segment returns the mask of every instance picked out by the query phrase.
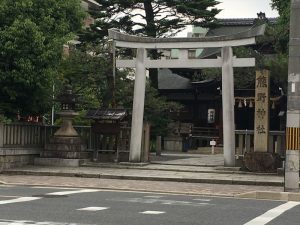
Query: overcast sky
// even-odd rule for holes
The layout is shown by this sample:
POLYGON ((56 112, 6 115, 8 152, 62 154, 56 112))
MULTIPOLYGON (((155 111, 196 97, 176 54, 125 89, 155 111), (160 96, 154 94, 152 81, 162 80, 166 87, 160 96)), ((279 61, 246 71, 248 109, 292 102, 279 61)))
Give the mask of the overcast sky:
POLYGON ((219 18, 253 18, 257 17, 257 13, 261 11, 261 12, 265 12, 267 17, 277 17, 278 15, 277 11, 273 10, 272 9, 270 5, 271 1, 272 0, 219 0, 219 2, 222 2, 216 7, 223 10, 216 16, 219 18))
MULTIPOLYGON (((255 18, 257 17, 257 13, 262 12, 266 13, 267 18, 268 17, 276 17, 278 16, 278 12, 276 10, 272 10, 271 5, 270 7, 271 0, 219 0, 217 1, 222 2, 218 5, 216 7, 223 10, 217 15, 217 18, 255 18)), ((175 36, 186 37, 187 33, 187 32, 191 32, 192 28, 193 27, 189 26, 185 30, 177 34, 178 35, 175 36)))

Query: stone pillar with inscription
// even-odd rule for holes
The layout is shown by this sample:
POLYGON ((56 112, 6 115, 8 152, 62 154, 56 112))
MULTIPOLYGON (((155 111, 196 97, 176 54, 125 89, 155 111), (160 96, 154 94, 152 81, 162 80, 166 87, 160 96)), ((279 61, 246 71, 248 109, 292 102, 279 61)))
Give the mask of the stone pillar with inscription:
POLYGON ((256 74, 256 78, 255 101, 255 121, 254 130, 254 152, 268 152, 269 142, 269 98, 270 94, 269 93, 270 79, 270 75, 269 71, 265 70, 261 71, 257 71, 256 74))
POLYGON ((268 152, 269 146, 269 116, 270 106, 269 102, 270 96, 270 72, 267 70, 256 71, 256 79, 255 100, 255 104, 254 139, 254 151, 245 154, 244 162, 246 167, 251 171, 260 172, 275 172, 281 164, 279 155, 272 153, 268 152))

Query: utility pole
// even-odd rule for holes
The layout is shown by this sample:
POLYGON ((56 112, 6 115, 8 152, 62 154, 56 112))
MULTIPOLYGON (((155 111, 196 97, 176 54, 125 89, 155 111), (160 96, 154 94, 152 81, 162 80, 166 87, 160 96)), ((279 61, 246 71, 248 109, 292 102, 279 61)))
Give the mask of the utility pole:
POLYGON ((298 192, 299 190, 299 170, 300 132, 300 26, 299 28, 300 20, 300 0, 291 0, 290 30, 289 55, 288 87, 287 119, 286 130, 286 152, 285 175, 285 191, 298 192))

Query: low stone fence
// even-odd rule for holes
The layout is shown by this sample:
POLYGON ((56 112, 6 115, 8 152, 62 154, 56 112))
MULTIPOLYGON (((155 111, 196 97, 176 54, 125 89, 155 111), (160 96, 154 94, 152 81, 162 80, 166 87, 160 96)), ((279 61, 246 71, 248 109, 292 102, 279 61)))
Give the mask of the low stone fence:
MULTIPOLYGON (((250 152, 254 151, 253 146, 254 148, 254 131, 252 130, 237 130, 235 131, 236 139, 236 155, 244 155, 245 152, 250 152)), ((273 153, 277 153, 282 156, 286 155, 285 154, 285 132, 283 131, 270 131, 269 134, 269 148, 268 152, 273 153)))
MULTIPOLYGON (((19 123, 5 124, 0 124, 0 171, 7 168, 15 167, 29 164, 33 164, 34 158, 39 156, 41 150, 43 150, 45 143, 48 143, 49 138, 52 136, 59 127, 60 126, 52 126, 40 124, 19 123)), ((89 149, 92 145, 92 139, 91 130, 90 126, 74 126, 74 127, 80 135, 89 149)))
MULTIPOLYGON (((44 147, 45 143, 48 143, 49 138, 50 138, 60 126, 52 126, 40 124, 26 124, 22 123, 10 124, 0 124, 0 171, 5 168, 20 166, 33 163, 34 158, 39 156, 40 152, 44 147)), ((236 138, 236 155, 244 155, 244 153, 253 151, 254 130, 235 130, 236 138)), ((80 135, 89 150, 99 150, 100 146, 99 141, 103 139, 92 133, 90 126, 74 126, 74 127, 80 135)), ((269 143, 269 152, 277 153, 284 157, 285 151, 285 131, 270 131, 269 136, 270 136, 269 143)), ((120 151, 129 151, 129 144, 130 128, 126 128, 122 133, 120 151)), ((143 151, 144 155, 143 157, 146 162, 149 150, 149 128, 147 133, 144 132, 142 148, 147 150, 143 151)), ((107 149, 111 142, 107 137, 104 149, 107 149)))
POLYGON ((0 171, 6 168, 20 166, 28 164, 33 163, 34 157, 38 156, 40 152, 44 145, 44 141, 43 130, 44 129, 43 125, 37 124, 38 125, 26 124, 21 124, 17 123, 15 124, 0 124, 0 171))
MULTIPOLYGON (((39 124, 16 123, 10 124, 0 124, 0 171, 4 169, 29 164, 33 164, 34 158, 39 156, 45 145, 54 134, 58 130, 59 126, 54 126, 39 124)), ((99 151, 112 149, 113 143, 113 139, 110 135, 104 136, 93 133, 90 126, 74 126, 86 146, 88 151, 99 151)), ((128 159, 130 140, 130 127, 123 127, 121 132, 117 155, 126 153, 128 159)), ((148 161, 149 143, 150 143, 149 136, 150 128, 146 129, 144 125, 142 148, 145 149, 142 153, 142 157, 144 161, 148 161)))
MULTIPOLYGON (((91 127, 89 126, 77 126, 75 125, 73 126, 80 136, 85 144, 87 145, 87 149, 91 149, 93 144, 92 141, 93 141, 92 138, 91 132, 92 134, 91 127)), ((45 143, 49 143, 49 138, 54 135, 54 133, 58 130, 60 126, 56 125, 43 125, 42 134, 41 134, 43 137, 43 146, 45 143)))

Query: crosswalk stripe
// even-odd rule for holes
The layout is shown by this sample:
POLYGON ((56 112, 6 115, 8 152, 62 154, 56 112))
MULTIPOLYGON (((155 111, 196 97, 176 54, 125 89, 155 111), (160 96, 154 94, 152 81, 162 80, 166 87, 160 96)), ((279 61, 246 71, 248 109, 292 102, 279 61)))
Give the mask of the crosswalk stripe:
POLYGON ((25 220, 8 220, 0 219, 0 225, 90 225, 88 224, 70 223, 60 222, 46 221, 40 222, 25 220))
POLYGON ((8 204, 13 203, 26 202, 35 200, 42 199, 39 197, 21 197, 19 198, 7 200, 4 200, 0 201, 0 205, 8 204))
POLYGON ((38 189, 51 189, 66 190, 78 190, 78 188, 68 187, 60 187, 46 186, 33 186, 29 188, 38 189))
POLYGON ((85 211, 99 211, 108 209, 110 207, 87 207, 85 208, 78 209, 76 210, 85 211))
POLYGON ((274 219, 279 216, 286 211, 300 204, 300 202, 295 202, 289 201, 291 202, 288 202, 272 209, 248 222, 243 225, 264 225, 268 223, 274 219))
POLYGON ((23 196, 14 196, 4 195, 0 195, 0 198, 19 198, 23 196))
POLYGON ((141 214, 154 215, 164 214, 166 212, 160 211, 143 211, 145 212, 140 212, 141 214))
POLYGON ((144 198, 161 198, 165 196, 161 196, 155 195, 157 196, 144 196, 144 198))
POLYGON ((195 201, 199 201, 210 202, 212 200, 210 199, 192 199, 195 201))
POLYGON ((71 191, 67 191, 55 192, 45 194, 47 195, 67 195, 81 193, 88 193, 95 192, 99 192, 99 190, 91 189, 80 189, 78 190, 71 191))

